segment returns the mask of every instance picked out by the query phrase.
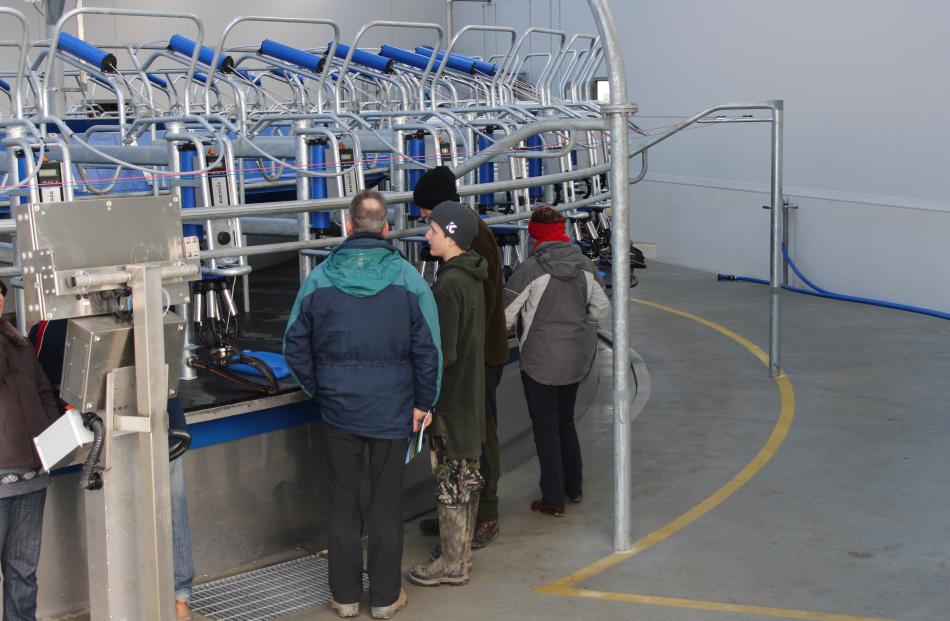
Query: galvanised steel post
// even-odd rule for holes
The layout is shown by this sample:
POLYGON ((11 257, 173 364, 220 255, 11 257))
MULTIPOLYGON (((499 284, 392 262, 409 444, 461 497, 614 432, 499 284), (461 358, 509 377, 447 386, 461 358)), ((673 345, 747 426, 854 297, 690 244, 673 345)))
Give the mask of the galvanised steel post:
POLYGON ((630 408, 633 395, 630 369, 629 306, 628 294, 630 281, 629 250, 630 245, 629 218, 629 149, 627 116, 637 109, 627 101, 626 76, 620 41, 613 16, 607 0, 588 0, 599 30, 607 57, 610 89, 610 104, 602 107, 609 120, 612 155, 610 177, 610 188, 612 192, 612 287, 614 294, 613 325, 614 344, 613 351, 614 388, 613 392, 615 473, 614 480, 614 547, 617 552, 631 549, 632 487, 632 448, 630 408))
POLYGON ((771 378, 781 375, 781 356, 780 325, 781 313, 780 302, 784 265, 784 259, 781 248, 784 232, 784 211, 782 188, 783 113, 784 100, 774 100, 772 106, 771 220, 770 295, 769 374, 771 378))

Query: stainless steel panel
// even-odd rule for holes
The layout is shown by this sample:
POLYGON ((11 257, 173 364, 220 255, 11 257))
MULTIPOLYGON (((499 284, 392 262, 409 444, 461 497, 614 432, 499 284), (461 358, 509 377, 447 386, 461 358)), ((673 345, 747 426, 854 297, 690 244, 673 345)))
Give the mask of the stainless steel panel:
MULTIPOLYGON (((68 281, 79 270, 92 274, 123 269, 126 265, 138 263, 159 263, 165 265, 188 262, 183 244, 180 213, 177 197, 160 196, 110 199, 87 199, 51 204, 27 204, 14 207, 21 262, 23 266, 28 322, 110 313, 113 297, 99 292, 115 288, 106 286, 75 290, 68 281)), ((179 280, 163 284, 172 305, 187 301, 188 289, 186 282, 179 280)))

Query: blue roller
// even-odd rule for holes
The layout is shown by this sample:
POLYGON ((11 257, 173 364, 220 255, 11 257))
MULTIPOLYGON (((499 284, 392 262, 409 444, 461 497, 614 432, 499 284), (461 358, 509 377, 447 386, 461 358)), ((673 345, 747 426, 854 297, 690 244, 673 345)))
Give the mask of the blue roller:
POLYGON ((147 73, 146 75, 149 81, 155 85, 163 89, 168 88, 169 84, 165 79, 154 73, 147 73))
MULTIPOLYGON (((482 184, 487 183, 495 182, 495 171, 493 163, 489 162, 478 166, 478 183, 482 184)), ((479 194, 478 205, 482 208, 489 208, 494 207, 495 202, 493 193, 479 194)), ((484 136, 479 136, 478 145, 478 151, 481 152, 487 150, 492 147, 494 141, 489 139, 484 136)), ((487 131, 490 136, 492 132, 487 131)))
MULTIPOLYGON (((353 53, 351 62, 357 64, 385 73, 393 73, 393 60, 386 57, 356 49, 353 53)), ((346 58, 350 50, 350 46, 338 43, 333 54, 341 60, 346 58)), ((331 45, 327 45, 327 52, 328 54, 331 45)))
MULTIPOLYGON (((196 169, 195 164, 197 153, 194 149, 182 149, 180 152, 180 167, 182 174, 181 181, 188 183, 193 182, 202 178, 198 176, 184 173, 191 173, 196 169)), ((181 194, 182 208, 192 208, 196 207, 196 187, 188 185, 181 185, 181 194)), ((184 236, 197 236, 200 240, 203 236, 203 228, 200 224, 186 223, 182 225, 184 236)))
POLYGON ((114 55, 103 50, 65 32, 61 32, 58 41, 58 49, 90 64, 96 67, 101 71, 105 73, 115 73, 117 70, 117 61, 114 55))
MULTIPOLYGON (((406 140, 406 147, 409 158, 417 162, 425 163, 425 141, 424 136, 414 135, 406 140)), ((416 168, 408 169, 408 177, 409 191, 414 190, 416 185, 425 172, 425 169, 416 168)), ((413 217, 420 217, 421 213, 420 208, 414 203, 410 202, 409 207, 409 215, 413 217)))
POLYGON ((322 67, 323 60, 320 56, 268 39, 262 41, 259 51, 260 54, 276 58, 305 69, 313 73, 318 73, 322 67))
MULTIPOLYGON (((183 56, 192 57, 195 51, 196 46, 196 42, 181 35, 176 34, 170 38, 167 48, 183 56)), ((234 62, 232 57, 227 55, 221 55, 218 60, 217 70, 226 73, 232 73, 234 70, 234 62)), ((210 66, 214 57, 214 50, 207 46, 201 46, 198 56, 198 61, 206 66, 210 66)))
MULTIPOLYGON (((314 141, 309 144, 309 155, 310 169, 322 172, 327 170, 326 160, 327 146, 324 141, 314 141)), ((309 199, 322 199, 328 197, 328 179, 321 177, 308 177, 310 189, 309 190, 309 199)), ((310 224, 312 228, 322 230, 330 229, 331 221, 329 212, 311 212, 310 217, 310 224)))
POLYGON ((572 166, 576 167, 578 164, 578 157, 577 150, 572 150, 570 154, 570 155, 572 166))
POLYGON ((391 59, 397 62, 423 70, 427 68, 431 56, 424 56, 413 52, 389 45, 383 45, 380 51, 380 55, 391 59))
MULTIPOLYGON (((454 54, 450 54, 447 63, 448 68, 471 75, 475 74, 475 66, 474 61, 465 59, 454 54)), ((433 53, 433 49, 422 47, 417 47, 415 52, 426 57, 431 57, 433 53)), ((437 66, 445 60, 445 55, 444 51, 440 51, 436 54, 437 66)))
POLYGON ((202 84, 206 84, 208 79, 207 75, 203 73, 199 72, 195 72, 193 75, 193 79, 198 82, 202 84))
MULTIPOLYGON (((538 177, 543 175, 543 162, 539 159, 528 159, 528 173, 529 177, 538 177)), ((528 149, 534 151, 541 151, 543 146, 543 141, 540 135, 534 135, 526 139, 525 143, 528 149)), ((532 199, 540 199, 543 195, 543 187, 537 186, 529 189, 529 194, 532 199)))
POLYGON ((11 92, 11 85, 6 81, 2 79, 0 79, 0 90, 2 90, 6 92, 11 92))
MULTIPOLYGON (((459 54, 453 52, 450 56, 464 61, 473 63, 476 71, 477 71, 486 75, 493 76, 497 73, 498 67, 494 64, 482 61, 478 59, 459 54)), ((432 48, 424 45, 422 49, 432 50, 432 48)))

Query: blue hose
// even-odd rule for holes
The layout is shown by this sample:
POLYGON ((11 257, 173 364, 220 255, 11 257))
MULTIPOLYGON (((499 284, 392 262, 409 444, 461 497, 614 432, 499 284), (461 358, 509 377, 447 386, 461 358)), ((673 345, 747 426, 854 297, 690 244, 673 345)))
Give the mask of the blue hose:
MULTIPOLYGON (((819 297, 882 307, 944 319, 950 319, 950 314, 942 311, 887 301, 835 293, 817 286, 806 277, 798 268, 789 254, 786 247, 782 244, 782 252, 787 262, 794 272, 811 290, 786 285, 782 285, 783 289, 798 293, 819 297)), ((718 274, 717 279, 721 281, 725 280, 755 283, 769 285, 769 280, 745 276, 737 276, 718 274)))

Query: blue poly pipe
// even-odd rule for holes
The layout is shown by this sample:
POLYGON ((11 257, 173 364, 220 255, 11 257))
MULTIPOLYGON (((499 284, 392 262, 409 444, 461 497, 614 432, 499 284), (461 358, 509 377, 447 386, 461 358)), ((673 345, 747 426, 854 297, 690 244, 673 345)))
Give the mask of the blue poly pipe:
MULTIPOLYGON (((327 145, 320 141, 309 142, 309 160, 311 169, 323 172, 327 170, 326 159, 327 145)), ((321 177, 306 177, 309 181, 309 199, 322 199, 328 197, 328 179, 321 177)), ((322 230, 329 229, 331 225, 330 212, 311 212, 310 217, 310 224, 312 228, 322 230)))
MULTIPOLYGON (((447 63, 447 68, 471 75, 475 74, 475 65, 474 61, 470 59, 466 59, 455 54, 450 54, 447 63)), ((421 47, 416 47, 415 52, 428 58, 432 56, 433 50, 429 48, 421 47)), ((443 62, 445 55, 444 51, 439 51, 436 55, 436 64, 437 68, 443 62)))
POLYGON ((116 73, 117 69, 117 61, 115 56, 74 36, 61 31, 58 41, 58 49, 90 64, 96 67, 104 73, 116 73))
POLYGON ((2 90, 6 92, 11 92, 11 88, 10 84, 6 81, 2 79, 0 79, 0 90, 2 90))
MULTIPOLYGON (((188 173, 192 172, 196 169, 195 164, 197 153, 194 149, 182 149, 180 152, 180 169, 182 173, 188 173)), ((181 192, 182 208, 192 208, 196 207, 196 187, 187 185, 181 185, 181 192)), ((191 223, 183 223, 183 230, 184 236, 196 236, 200 240, 203 236, 202 225, 191 223)), ((201 178, 197 175, 183 174, 180 180, 184 182, 194 182, 201 178)))
MULTIPOLYGON (((451 56, 467 63, 469 62, 474 64, 475 70, 489 76, 493 76, 497 73, 498 67, 494 64, 482 61, 478 59, 459 54, 453 52, 451 56)), ((425 56, 431 56, 431 52, 432 48, 428 46, 422 46, 421 50, 427 50, 430 52, 425 56)), ((418 47, 416 51, 420 51, 418 47)))
MULTIPOLYGON (((394 61, 389 58, 357 49, 356 48, 351 59, 351 63, 358 64, 385 73, 392 73, 394 61)), ((350 50, 350 46, 338 43, 333 54, 341 60, 346 58, 350 50)), ((327 52, 328 54, 331 45, 327 45, 327 52)))
MULTIPOLYGON (((425 163, 425 139, 422 137, 413 137, 406 140, 407 150, 410 159, 421 163, 425 163)), ((408 179, 409 191, 414 190, 416 185, 425 172, 423 169, 416 168, 408 169, 408 179)), ((421 217, 421 212, 419 206, 414 203, 410 202, 409 207, 409 215, 413 217, 421 217)))
MULTIPOLYGON (((536 158, 532 159, 528 159, 528 173, 529 177, 538 177, 543 175, 543 162, 539 159, 536 158)), ((525 144, 528 149, 534 151, 541 151, 543 146, 543 141, 540 135, 533 135, 526 139, 525 144)), ((543 186, 536 186, 529 189, 529 194, 532 199, 539 199, 543 197, 543 186)))
POLYGON ((313 73, 319 73, 322 67, 323 57, 268 39, 262 41, 259 51, 260 54, 278 59, 296 65, 313 73))
MULTIPOLYGON (((431 56, 425 56, 403 49, 388 45, 383 45, 380 51, 380 55, 393 60, 397 62, 423 70, 427 68, 431 56)), ((436 64, 433 68, 437 68, 436 64)))
POLYGON ((153 73, 146 73, 148 80, 158 87, 165 89, 169 86, 168 82, 157 74, 153 73))
MULTIPOLYGON (((196 42, 181 35, 176 34, 170 38, 167 48, 183 56, 192 57, 196 46, 196 42)), ((223 73, 232 73, 234 69, 234 62, 232 57, 228 55, 221 55, 218 60, 217 70, 223 73)), ((207 46, 201 46, 198 56, 198 61, 206 66, 210 66, 214 56, 214 50, 207 46)))
MULTIPOLYGON (((835 293, 819 287, 810 281, 797 267, 783 243, 782 252, 787 262, 794 272, 805 284, 809 286, 812 290, 783 285, 781 288, 794 292, 813 296, 886 308, 930 316, 942 319, 950 319, 950 314, 942 311, 881 300, 835 293)), ((767 285, 771 283, 767 280, 753 277, 725 275, 719 274, 716 279, 721 280, 748 282, 767 285)))
MULTIPOLYGON (((493 162, 488 162, 479 166, 477 176, 479 184, 492 183, 495 179, 495 170, 493 162)), ((478 202, 479 207, 488 208, 493 208, 495 203, 493 193, 479 194, 478 202)), ((481 152, 491 148, 495 142, 483 136, 479 136, 478 145, 478 151, 481 152)), ((486 132, 490 136, 492 132, 486 132)))
POLYGON ((206 84, 209 77, 205 74, 200 72, 195 72, 192 77, 196 81, 202 84, 206 84))

